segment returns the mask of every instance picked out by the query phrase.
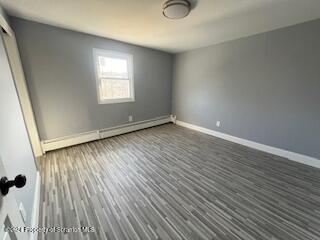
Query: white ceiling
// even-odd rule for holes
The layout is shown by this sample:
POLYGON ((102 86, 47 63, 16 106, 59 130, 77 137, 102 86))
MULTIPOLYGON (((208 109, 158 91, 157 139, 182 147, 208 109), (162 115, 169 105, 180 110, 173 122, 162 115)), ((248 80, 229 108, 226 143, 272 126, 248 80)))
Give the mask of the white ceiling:
POLYGON ((34 21, 57 26, 136 44, 175 53, 243 37, 315 19, 320 17, 320 0, 198 0, 196 6, 189 16, 180 20, 169 20, 163 17, 161 9, 162 0, 0 0, 0 3, 7 11, 11 15, 34 21))

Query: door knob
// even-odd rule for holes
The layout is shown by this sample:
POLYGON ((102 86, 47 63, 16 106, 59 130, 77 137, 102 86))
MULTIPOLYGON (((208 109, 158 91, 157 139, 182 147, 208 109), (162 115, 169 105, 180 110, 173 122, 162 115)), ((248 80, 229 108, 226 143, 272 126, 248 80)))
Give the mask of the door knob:
POLYGON ((26 182, 26 176, 21 174, 19 175, 17 175, 14 180, 8 180, 8 178, 6 177, 2 177, 0 180, 0 189, 3 196, 4 194, 4 196, 8 194, 10 188, 14 186, 18 188, 21 188, 25 186, 26 182))

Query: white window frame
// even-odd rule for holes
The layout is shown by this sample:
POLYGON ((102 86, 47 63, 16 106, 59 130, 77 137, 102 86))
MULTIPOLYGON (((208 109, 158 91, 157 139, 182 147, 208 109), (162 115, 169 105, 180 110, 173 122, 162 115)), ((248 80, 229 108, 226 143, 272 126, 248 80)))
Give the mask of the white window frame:
POLYGON ((93 50, 94 64, 95 70, 96 83, 98 102, 100 104, 107 104, 118 103, 133 102, 135 101, 134 88, 134 77, 133 68, 134 70, 133 63, 133 55, 126 53, 125 53, 109 50, 100 49, 94 48, 93 50), (102 94, 101 89, 101 82, 99 78, 98 69, 98 57, 100 56, 104 56, 112 58, 117 58, 126 59, 128 64, 128 70, 130 93, 130 98, 106 99, 101 99, 102 94))

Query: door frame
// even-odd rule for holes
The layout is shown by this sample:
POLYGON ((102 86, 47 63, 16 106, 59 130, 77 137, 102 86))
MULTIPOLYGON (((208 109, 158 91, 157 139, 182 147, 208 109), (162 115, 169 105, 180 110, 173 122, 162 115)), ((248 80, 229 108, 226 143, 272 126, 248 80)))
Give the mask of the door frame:
POLYGON ((33 152, 35 157, 41 157, 44 153, 38 131, 31 102, 27 86, 23 70, 19 52, 16 39, 14 32, 10 26, 7 16, 3 9, 2 9, 0 5, 0 26, 7 32, 3 36, 5 47, 6 48, 13 77, 15 84, 21 107, 24 119, 29 137, 33 152))

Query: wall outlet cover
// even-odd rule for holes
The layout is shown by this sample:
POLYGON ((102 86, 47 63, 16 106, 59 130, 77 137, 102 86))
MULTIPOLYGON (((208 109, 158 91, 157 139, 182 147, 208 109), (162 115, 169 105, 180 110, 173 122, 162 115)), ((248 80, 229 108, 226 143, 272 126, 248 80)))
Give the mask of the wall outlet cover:
POLYGON ((217 121, 216 124, 217 127, 220 127, 221 126, 221 122, 219 121, 217 121))
POLYGON ((133 120, 133 118, 130 114, 129 118, 129 122, 132 122, 133 120))

